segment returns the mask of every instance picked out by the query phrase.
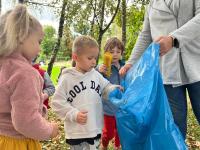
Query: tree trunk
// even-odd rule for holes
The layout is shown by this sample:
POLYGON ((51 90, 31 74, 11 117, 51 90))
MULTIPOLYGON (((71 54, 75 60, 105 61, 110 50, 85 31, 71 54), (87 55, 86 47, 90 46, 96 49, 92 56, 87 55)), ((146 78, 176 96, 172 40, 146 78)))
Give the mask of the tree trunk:
MULTIPOLYGON (((103 2, 100 16, 99 31, 98 39, 97 41, 99 45, 99 49, 101 50, 101 43, 103 36, 103 34, 107 31, 114 19, 118 11, 120 4, 121 0, 118 0, 118 2, 117 6, 115 10, 115 12, 107 26, 103 29, 103 25, 104 27, 103 23, 104 19, 105 7, 105 0, 103 0, 103 2)), ((99 58, 97 59, 97 63, 98 65, 99 58)))
POLYGON ((90 36, 94 37, 92 36, 94 36, 94 31, 93 31, 95 19, 95 17, 93 17, 91 24, 90 32, 90 36))
MULTIPOLYGON (((122 0, 122 19, 121 17, 122 21, 122 42, 124 45, 125 48, 126 44, 126 0, 122 0)), ((122 56, 123 56, 124 59, 125 50, 122 56)))
POLYGON ((0 1, 0 13, 1 15, 2 4, 1 0, 0 1))
POLYGON ((104 32, 101 30, 100 29, 98 39, 97 40, 99 47, 100 51, 101 49, 101 44, 104 32))
POLYGON ((93 37, 94 35, 94 31, 93 30, 96 16, 96 12, 97 2, 96 0, 94 2, 94 7, 93 4, 93 0, 90 1, 90 2, 93 8, 93 18, 91 22, 90 35, 91 36, 93 37))
POLYGON ((102 37, 104 33, 103 26, 104 17, 105 9, 105 0, 103 0, 102 5, 100 17, 99 33, 97 43, 98 41, 99 47, 100 51, 101 49, 101 43, 102 37))
POLYGON ((54 62, 55 62, 58 51, 60 47, 61 40, 62 38, 64 25, 65 17, 65 10, 67 3, 65 0, 63 0, 63 5, 61 10, 61 14, 59 23, 58 38, 58 39, 53 50, 53 52, 51 56, 50 61, 48 64, 48 68, 47 71, 50 77, 51 75, 51 74, 54 62))

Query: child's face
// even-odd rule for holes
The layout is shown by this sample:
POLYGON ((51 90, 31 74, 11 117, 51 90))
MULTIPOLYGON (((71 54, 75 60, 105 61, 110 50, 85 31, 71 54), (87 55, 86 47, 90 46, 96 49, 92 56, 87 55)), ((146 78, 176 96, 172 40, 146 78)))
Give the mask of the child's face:
POLYGON ((20 43, 20 50, 22 54, 27 60, 32 61, 34 57, 35 58, 38 55, 41 49, 40 46, 41 43, 44 35, 44 32, 42 31, 42 27, 38 27, 38 30, 30 34, 22 43, 21 45, 20 43))
POLYGON ((122 54, 122 50, 117 47, 115 47, 112 49, 108 51, 112 54, 112 63, 118 63, 121 58, 122 54))
POLYGON ((76 68, 83 73, 90 71, 90 70, 96 66, 96 61, 98 57, 99 51, 100 50, 96 47, 92 47, 94 48, 87 48, 83 49, 83 53, 82 51, 79 55, 77 55, 75 60, 76 62, 76 68))

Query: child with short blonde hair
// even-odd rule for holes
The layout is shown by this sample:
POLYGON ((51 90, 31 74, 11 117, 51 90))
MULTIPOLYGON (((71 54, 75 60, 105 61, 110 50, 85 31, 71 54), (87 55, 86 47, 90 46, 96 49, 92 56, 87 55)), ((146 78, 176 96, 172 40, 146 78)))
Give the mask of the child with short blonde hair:
POLYGON ((114 90, 117 86, 111 84, 98 72, 93 68, 96 66, 96 61, 98 57, 99 53, 99 48, 97 42, 92 38, 88 36, 80 36, 75 39, 73 44, 73 48, 72 57, 75 62, 75 67, 64 69, 54 96, 52 102, 52 107, 60 118, 64 120, 64 124, 66 141, 70 146, 70 150, 94 150, 98 149, 102 130, 103 122, 102 101, 101 97, 107 98, 110 92, 114 90))
MULTIPOLYGON (((108 80, 113 84, 121 85, 121 78, 119 74, 119 70, 122 66, 123 68, 124 63, 121 59, 124 51, 124 46, 122 42, 116 37, 111 37, 113 38, 108 39, 106 43, 104 48, 104 52, 109 52, 112 56, 111 70, 111 74, 109 77, 105 75, 108 68, 107 68, 105 64, 102 64, 97 67, 97 70, 108 80)), ((120 148, 120 142, 119 137, 117 131, 116 123, 115 114, 117 110, 117 107, 113 105, 110 101, 103 101, 104 119, 104 124, 102 137, 101 142, 102 146, 101 150, 107 150, 108 144, 109 146, 109 141, 111 141, 114 137, 114 142, 115 150, 119 150, 120 148)))
POLYGON ((43 105, 43 96, 42 91, 43 81, 38 72, 31 66, 31 60, 37 56, 40 50, 40 44, 44 35, 41 24, 32 16, 28 13, 26 7, 22 5, 17 5, 13 10, 9 11, 0 17, 0 109, 0 149, 10 150, 14 149, 21 150, 40 150, 41 146, 38 140, 45 140, 57 136, 58 132, 58 125, 55 123, 50 123, 42 117, 43 105))

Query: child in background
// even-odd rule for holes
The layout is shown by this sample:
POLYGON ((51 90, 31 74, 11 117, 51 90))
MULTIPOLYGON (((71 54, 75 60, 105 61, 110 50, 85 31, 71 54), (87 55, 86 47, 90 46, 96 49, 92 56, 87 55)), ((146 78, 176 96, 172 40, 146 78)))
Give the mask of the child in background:
POLYGON ((43 69, 41 68, 39 63, 36 63, 37 56, 32 62, 32 66, 39 72, 44 81, 43 90, 43 92, 44 102, 43 102, 47 109, 49 109, 50 108, 49 103, 49 97, 53 95, 55 91, 55 87, 52 82, 50 77, 47 72, 43 69))
POLYGON ((94 69, 99 53, 99 48, 97 42, 92 38, 88 36, 80 36, 75 39, 73 44, 72 53, 72 57, 75 63, 75 67, 69 68, 64 69, 54 96, 52 100, 52 107, 60 118, 64 120, 64 125, 66 141, 70 146, 70 150, 97 150, 99 146, 99 143, 102 131, 103 122, 102 101, 101 97, 107 98, 110 92, 111 92, 120 86, 110 84, 101 74, 94 69))
POLYGON ((40 44, 44 35, 41 24, 31 15, 28 12, 25 6, 21 5, 17 5, 13 10, 9 11, 0 17, 0 109, 0 150, 41 150, 41 146, 38 140, 44 140, 58 136, 58 125, 55 123, 51 123, 46 120, 42 117, 43 103, 43 96, 42 91, 43 81, 41 77, 37 71, 31 66, 31 60, 37 56, 40 50, 40 44))
MULTIPOLYGON (((108 68, 106 68, 106 65, 102 64, 97 67, 97 70, 108 80, 113 84, 121 85, 120 84, 121 79, 119 74, 119 70, 124 64, 121 60, 124 49, 124 45, 122 43, 118 38, 115 37, 108 39, 104 48, 105 53, 106 52, 110 52, 112 56, 111 74, 110 77, 108 77, 106 76, 106 72, 108 68)), ((109 146, 109 141, 114 138, 114 140, 115 150, 119 150, 120 148, 120 141, 118 135, 116 126, 115 113, 117 110, 116 106, 115 106, 109 101, 105 101, 103 100, 104 120, 104 124, 102 137, 101 141, 102 147, 101 149, 103 150, 107 150, 108 144, 109 146)))

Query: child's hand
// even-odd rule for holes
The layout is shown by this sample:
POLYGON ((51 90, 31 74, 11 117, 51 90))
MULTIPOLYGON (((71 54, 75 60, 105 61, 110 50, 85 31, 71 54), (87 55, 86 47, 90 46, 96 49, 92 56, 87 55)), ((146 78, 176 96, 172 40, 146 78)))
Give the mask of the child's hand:
POLYGON ((99 66, 99 72, 103 74, 106 74, 107 70, 107 69, 106 65, 103 64, 99 66))
POLYGON ((85 111, 80 111, 77 115, 77 119, 76 120, 78 123, 83 125, 86 124, 87 120, 87 113, 89 112, 85 111))
POLYGON ((108 97, 109 99, 110 100, 114 98, 116 99, 120 99, 122 96, 123 87, 119 86, 110 92, 108 97))
POLYGON ((47 93, 43 93, 43 101, 44 101, 49 97, 47 93))
POLYGON ((53 130, 51 136, 51 138, 56 138, 54 137, 58 136, 59 132, 58 124, 53 122, 51 123, 53 126, 53 130))
POLYGON ((120 76, 124 76, 132 66, 131 64, 127 64, 123 66, 119 71, 120 76))
POLYGON ((120 107, 120 104, 121 106, 124 102, 124 99, 122 99, 122 93, 123 89, 120 85, 120 87, 116 88, 112 91, 109 93, 109 97, 108 97, 110 102, 114 104, 115 106, 120 107))
POLYGON ((124 91, 124 89, 120 84, 117 88, 122 92, 124 91))

